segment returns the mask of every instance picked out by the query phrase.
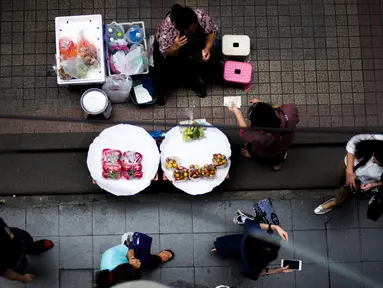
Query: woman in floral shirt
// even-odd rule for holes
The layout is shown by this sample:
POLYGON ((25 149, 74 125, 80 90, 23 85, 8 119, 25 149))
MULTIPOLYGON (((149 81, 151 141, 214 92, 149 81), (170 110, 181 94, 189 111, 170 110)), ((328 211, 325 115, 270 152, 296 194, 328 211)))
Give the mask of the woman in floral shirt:
POLYGON ((172 10, 165 18, 157 31, 154 46, 155 82, 158 94, 157 101, 158 104, 165 104, 167 91, 172 86, 181 84, 185 84, 197 92, 200 97, 206 97, 206 86, 202 78, 204 78, 203 72, 209 73, 213 63, 219 63, 217 54, 214 48, 214 43, 218 34, 218 28, 213 22, 211 18, 205 11, 198 9, 193 9, 176 4, 172 8, 172 10))

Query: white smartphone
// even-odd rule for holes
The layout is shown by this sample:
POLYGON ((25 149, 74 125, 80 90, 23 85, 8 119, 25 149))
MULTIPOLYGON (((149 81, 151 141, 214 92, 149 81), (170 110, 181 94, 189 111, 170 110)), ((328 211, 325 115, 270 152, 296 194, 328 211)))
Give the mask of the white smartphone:
POLYGON ((288 266, 290 267, 288 268, 294 270, 298 271, 301 271, 302 269, 302 262, 301 260, 283 259, 281 261, 281 266, 282 268, 288 266))

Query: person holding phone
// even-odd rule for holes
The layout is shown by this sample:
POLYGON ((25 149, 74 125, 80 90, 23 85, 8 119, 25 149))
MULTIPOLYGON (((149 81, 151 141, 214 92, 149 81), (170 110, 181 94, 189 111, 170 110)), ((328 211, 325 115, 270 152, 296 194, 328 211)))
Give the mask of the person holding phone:
POLYGON ((228 108, 234 115, 240 128, 240 136, 247 143, 241 150, 242 155, 247 158, 252 158, 261 162, 271 165, 274 171, 279 171, 287 157, 287 151, 293 141, 295 134, 294 132, 266 131, 267 128, 296 128, 299 121, 298 110, 294 104, 284 104, 280 106, 275 106, 265 103, 258 99, 254 99, 249 102, 253 105, 248 109, 248 118, 250 121, 250 128, 247 124, 240 109, 233 105, 228 108), (266 128, 265 130, 252 130, 253 127, 259 127, 266 128))
POLYGON ((96 288, 108 288, 120 283, 136 280, 140 279, 142 269, 151 270, 157 268, 162 264, 171 260, 174 258, 174 253, 170 250, 163 250, 154 255, 150 253, 152 238, 144 233, 134 232, 136 233, 125 233, 122 237, 122 241, 121 245, 117 245, 105 251, 101 257, 100 270, 96 276, 96 288))
POLYGON ((211 72, 218 70, 221 65, 219 61, 220 59, 218 52, 215 48, 215 43, 218 33, 218 29, 209 15, 203 9, 194 9, 175 4, 157 29, 154 45, 153 57, 154 59, 154 77, 157 93, 157 104, 165 105, 167 93, 170 87, 184 84, 195 90, 200 97, 205 97, 207 93, 205 81, 211 72))
POLYGON ((271 224, 265 224, 257 222, 253 217, 238 210, 238 212, 234 219, 235 223, 243 226, 244 230, 243 234, 237 234, 218 237, 214 243, 214 248, 210 249, 212 253, 216 253, 223 258, 237 258, 241 259, 242 265, 242 275, 247 278, 253 280, 257 280, 261 276, 266 276, 281 273, 288 273, 293 271, 288 266, 282 267, 268 267, 268 265, 278 257, 278 252, 280 248, 280 241, 288 242, 288 233, 279 226, 271 224))
POLYGON ((383 171, 383 135, 379 134, 362 134, 354 136, 350 139, 346 146, 347 154, 344 160, 345 166, 342 163, 341 187, 336 192, 335 198, 330 199, 315 208, 314 213, 318 215, 322 215, 330 211, 335 207, 343 203, 356 193, 365 193, 374 190, 383 185, 381 178, 383 171))

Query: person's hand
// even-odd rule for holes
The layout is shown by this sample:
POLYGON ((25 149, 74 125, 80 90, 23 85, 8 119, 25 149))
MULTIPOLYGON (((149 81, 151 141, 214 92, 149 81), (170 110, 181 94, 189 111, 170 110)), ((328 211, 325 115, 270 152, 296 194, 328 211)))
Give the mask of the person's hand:
POLYGON ((282 268, 281 267, 281 272, 284 273, 290 273, 294 271, 291 269, 287 269, 290 267, 288 265, 286 266, 282 268))
POLYGON ((211 53, 210 54, 210 49, 209 47, 205 47, 202 51, 202 60, 206 62, 210 59, 211 53))
POLYGON ((355 173, 353 172, 347 172, 346 175, 346 183, 352 190, 356 190, 357 189, 356 180, 357 178, 355 173))
POLYGON ((287 242, 288 240, 288 233, 279 226, 276 226, 276 230, 277 232, 284 241, 287 242))
POLYGON ((253 104, 260 102, 263 102, 260 100, 255 98, 255 99, 250 100, 250 103, 253 104))
POLYGON ((377 185, 376 183, 372 182, 373 183, 362 184, 360 187, 360 189, 364 191, 365 192, 370 190, 376 187, 377 185))
POLYGON ((133 267, 133 268, 137 270, 138 269, 141 267, 141 261, 138 259, 134 258, 130 258, 129 261, 129 265, 130 263, 133 267))
POLYGON ((233 112, 234 114, 240 112, 240 111, 233 102, 231 105, 227 106, 229 111, 233 112))
POLYGON ((173 46, 174 44, 175 49, 179 49, 186 44, 187 44, 187 40, 186 36, 184 36, 180 37, 180 32, 177 32, 177 36, 176 37, 173 46))
POLYGON ((35 275, 29 274, 24 274, 23 277, 22 283, 26 284, 31 283, 33 282, 34 276, 35 275))

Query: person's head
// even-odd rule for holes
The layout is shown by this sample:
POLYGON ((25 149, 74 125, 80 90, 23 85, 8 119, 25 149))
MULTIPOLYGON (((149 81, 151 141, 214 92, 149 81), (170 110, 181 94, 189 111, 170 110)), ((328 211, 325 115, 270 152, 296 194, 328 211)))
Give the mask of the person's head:
POLYGON ((134 270, 132 265, 131 265, 127 263, 126 264, 122 264, 116 267, 113 271, 105 270, 100 271, 96 276, 96 282, 97 288, 108 288, 120 283, 139 279, 139 276, 138 271, 134 270))
POLYGON ((196 14, 193 9, 192 9, 188 7, 183 7, 179 4, 175 4, 172 8, 171 15, 171 19, 175 24, 176 29, 181 32, 187 35, 187 34, 194 33, 198 26, 198 19, 196 14))
POLYGON ((264 240, 267 240, 263 238, 254 237, 249 235, 245 240, 245 243, 244 243, 247 260, 251 266, 256 267, 262 269, 267 268, 268 264, 277 259, 280 246, 276 241, 269 242, 264 240))
POLYGON ((279 118, 276 114, 274 109, 270 104, 262 102, 260 102, 253 104, 249 109, 248 113, 248 117, 251 122, 251 127, 260 127, 279 128, 281 123, 279 118))
POLYGON ((356 142, 355 149, 355 157, 359 160, 365 165, 371 158, 374 163, 375 163, 380 166, 383 166, 383 141, 381 140, 364 140, 357 143, 356 142))

